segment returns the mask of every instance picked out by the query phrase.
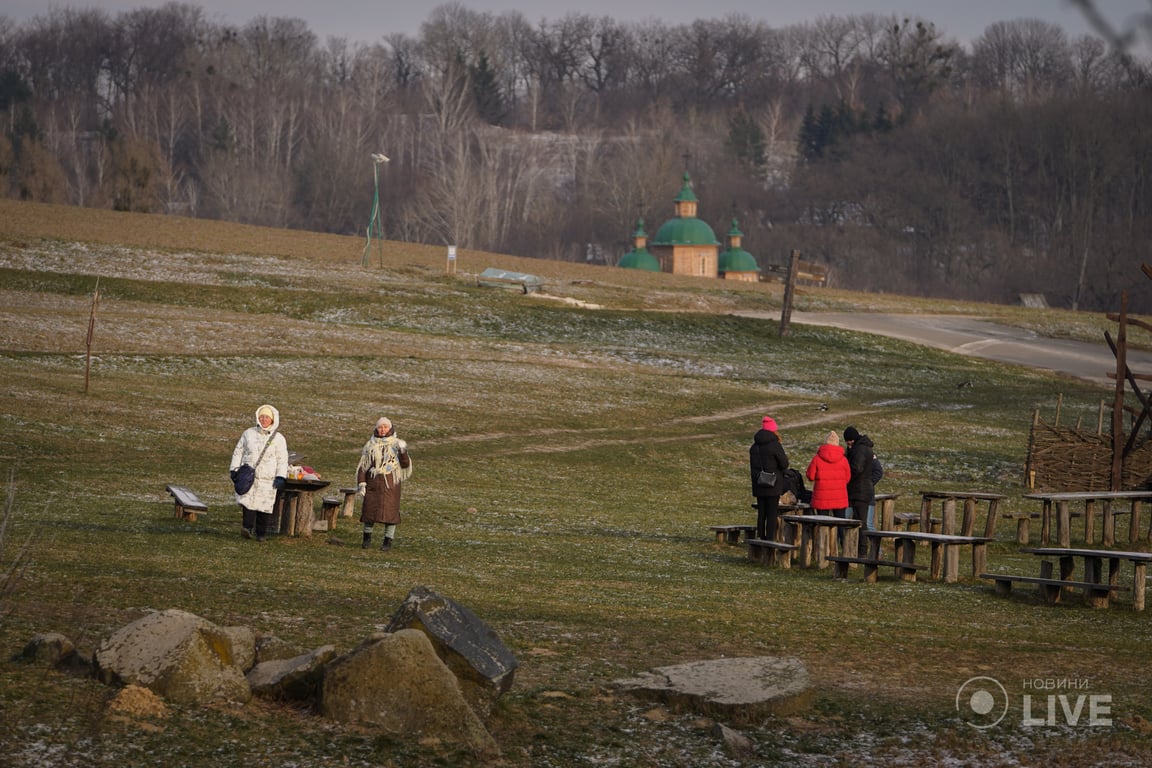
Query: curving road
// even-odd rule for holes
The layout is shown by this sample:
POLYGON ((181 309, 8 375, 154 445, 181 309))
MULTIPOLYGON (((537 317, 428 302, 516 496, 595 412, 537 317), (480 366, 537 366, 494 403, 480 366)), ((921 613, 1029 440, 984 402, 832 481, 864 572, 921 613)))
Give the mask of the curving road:
MULTIPOLYGON (((960 354, 1057 372, 1114 388, 1116 383, 1106 375, 1116 370, 1116 360, 1103 337, 1096 343, 1046 338, 1026 330, 965 316, 935 315, 902 315, 863 313, 832 313, 794 312, 790 319, 795 323, 836 327, 895 338, 960 354)), ((1127 354, 1128 368, 1135 373, 1152 373, 1152 353, 1129 348, 1127 354)))

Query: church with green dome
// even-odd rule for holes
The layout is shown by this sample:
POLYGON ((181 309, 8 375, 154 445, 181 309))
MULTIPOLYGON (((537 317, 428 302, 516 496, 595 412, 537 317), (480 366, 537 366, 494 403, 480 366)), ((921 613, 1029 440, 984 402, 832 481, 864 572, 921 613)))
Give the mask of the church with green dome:
POLYGON ((758 281, 760 270, 754 257, 741 247, 742 234, 739 230, 735 218, 728 234, 728 246, 723 250, 711 227, 697 216, 698 201, 693 190, 689 174, 685 172, 681 190, 674 202, 674 217, 662 224, 654 236, 649 240, 641 218, 633 235, 634 248, 622 257, 618 266, 624 268, 668 272, 674 274, 748 281, 758 281))

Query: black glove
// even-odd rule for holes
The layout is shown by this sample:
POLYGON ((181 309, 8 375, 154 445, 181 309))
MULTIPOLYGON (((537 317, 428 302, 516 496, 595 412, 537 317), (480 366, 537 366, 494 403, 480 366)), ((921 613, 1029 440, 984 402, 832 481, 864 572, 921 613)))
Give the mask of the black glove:
POLYGON ((278 476, 274 479, 273 486, 275 489, 279 490, 284 488, 287 480, 283 477, 278 476))
POLYGON ((230 479, 234 482, 236 479, 238 470, 234 469, 229 471, 229 475, 230 473, 230 479))

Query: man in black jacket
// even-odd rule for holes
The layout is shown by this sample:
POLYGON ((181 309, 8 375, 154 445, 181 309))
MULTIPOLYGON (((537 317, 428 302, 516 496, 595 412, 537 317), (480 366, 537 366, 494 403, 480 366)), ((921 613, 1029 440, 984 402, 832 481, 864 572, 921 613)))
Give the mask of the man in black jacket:
POLYGON ((846 455, 851 471, 851 476, 847 487, 849 503, 853 511, 853 517, 861 521, 861 533, 859 539, 859 555, 863 556, 866 550, 866 539, 862 534, 863 530, 868 530, 867 512, 874 499, 875 491, 872 473, 873 468, 874 444, 866 434, 862 434, 853 426, 848 426, 844 431, 843 436, 847 446, 846 455))

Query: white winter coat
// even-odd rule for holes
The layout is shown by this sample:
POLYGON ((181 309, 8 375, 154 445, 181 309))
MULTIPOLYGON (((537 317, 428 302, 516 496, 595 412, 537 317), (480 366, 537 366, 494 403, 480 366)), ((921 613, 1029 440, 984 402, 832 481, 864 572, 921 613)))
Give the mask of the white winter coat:
POLYGON ((254 465, 256 470, 254 483, 246 494, 236 496, 237 503, 248 509, 264 513, 272 513, 277 493, 273 483, 276 477, 286 478, 288 469, 288 451, 285 438, 277 432, 279 425, 279 414, 277 409, 269 406, 273 414, 273 421, 268 431, 259 426, 259 422, 243 432, 234 449, 230 465, 230 472, 243 464, 254 465), (257 464, 261 451, 265 451, 262 460, 257 464), (263 450, 271 434, 271 444, 263 450))

